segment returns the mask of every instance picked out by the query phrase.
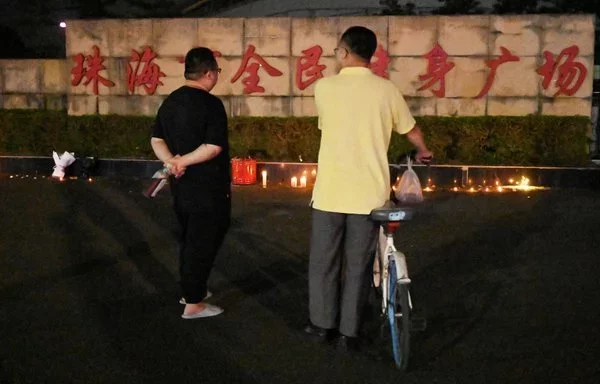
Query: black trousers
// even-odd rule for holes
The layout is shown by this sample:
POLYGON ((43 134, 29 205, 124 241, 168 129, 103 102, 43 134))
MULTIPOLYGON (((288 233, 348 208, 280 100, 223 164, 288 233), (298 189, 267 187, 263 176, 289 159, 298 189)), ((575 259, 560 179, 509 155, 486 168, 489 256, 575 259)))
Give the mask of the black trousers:
POLYGON ((207 282, 217 254, 223 242, 230 224, 231 208, 231 203, 229 199, 201 210, 188 211, 179 209, 175 205, 175 211, 180 227, 179 247, 180 269, 180 283, 183 296, 187 303, 200 303, 207 294, 207 282))

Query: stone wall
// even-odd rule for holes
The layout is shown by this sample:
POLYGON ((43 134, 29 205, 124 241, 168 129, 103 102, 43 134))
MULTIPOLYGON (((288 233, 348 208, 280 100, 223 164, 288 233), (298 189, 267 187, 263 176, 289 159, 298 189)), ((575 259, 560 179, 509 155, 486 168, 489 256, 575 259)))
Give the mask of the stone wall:
POLYGON ((364 25, 376 31, 381 48, 375 63, 389 61, 385 72, 404 94, 415 115, 461 115, 465 116, 546 114, 551 115, 590 115, 593 77, 594 17, 587 15, 541 15, 507 16, 480 15, 470 16, 288 18, 148 19, 82 21, 69 21, 67 31, 67 61, 0 61, 2 104, 5 108, 22 106, 43 107, 53 104, 45 94, 56 95, 67 92, 69 114, 133 114, 154 115, 163 98, 184 83, 182 58, 189 49, 196 46, 206 46, 219 52, 218 62, 223 71, 214 93, 221 97, 231 116, 314 116, 313 83, 304 88, 299 85, 298 79, 310 81, 309 72, 297 73, 299 63, 306 63, 311 54, 319 60, 312 63, 322 67, 323 76, 335 74, 334 49, 342 32, 351 25, 364 25), (252 46, 256 55, 245 64, 258 64, 258 78, 254 88, 248 86, 250 71, 244 71, 244 55, 252 46), (92 66, 102 67, 97 73, 103 80, 94 85, 92 66), (281 74, 269 75, 259 57, 281 74), (265 88, 261 93, 256 86, 265 88))
POLYGON ((67 95, 69 78, 66 60, 49 60, 0 60, 0 106, 5 109, 48 109, 59 110, 67 108, 67 95))

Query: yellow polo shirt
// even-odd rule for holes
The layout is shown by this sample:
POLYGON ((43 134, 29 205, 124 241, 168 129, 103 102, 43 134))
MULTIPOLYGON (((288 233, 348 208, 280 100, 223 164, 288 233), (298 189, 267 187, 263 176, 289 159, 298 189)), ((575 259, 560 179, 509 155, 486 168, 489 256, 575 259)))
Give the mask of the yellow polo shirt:
POLYGON ((324 211, 351 214, 369 214, 372 209, 382 206, 389 197, 390 191, 389 168, 387 153, 392 131, 404 134, 410 131, 415 125, 415 121, 399 89, 390 81, 373 74, 370 69, 361 67, 349 67, 341 70, 339 74, 319 80, 315 86, 315 98, 319 119, 319 128, 322 132, 318 162, 318 173, 313 192, 313 208, 324 211))

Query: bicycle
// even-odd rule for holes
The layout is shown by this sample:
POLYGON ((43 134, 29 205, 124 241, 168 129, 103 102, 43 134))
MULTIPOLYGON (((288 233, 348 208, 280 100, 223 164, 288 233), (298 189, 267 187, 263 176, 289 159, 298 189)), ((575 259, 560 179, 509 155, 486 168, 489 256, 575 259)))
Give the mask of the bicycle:
POLYGON ((424 330, 426 326, 426 320, 418 318, 413 319, 413 304, 410 292, 411 280, 409 276, 405 255, 396 249, 393 237, 401 222, 411 220, 414 215, 414 207, 398 205, 389 200, 384 206, 373 210, 370 214, 371 219, 379 224, 381 229, 373 267, 373 284, 376 289, 380 289, 382 298, 381 305, 382 316, 386 318, 389 325, 394 359, 396 367, 404 371, 408 368, 410 348, 411 331, 424 330))

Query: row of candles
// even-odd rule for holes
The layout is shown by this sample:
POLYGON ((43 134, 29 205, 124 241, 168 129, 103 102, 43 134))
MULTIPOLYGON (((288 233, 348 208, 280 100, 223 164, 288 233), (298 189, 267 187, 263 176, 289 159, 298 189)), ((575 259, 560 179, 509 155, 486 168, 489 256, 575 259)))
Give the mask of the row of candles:
MULTIPOLYGON (((471 193, 480 192, 503 192, 507 190, 518 191, 528 191, 546 189, 548 188, 544 187, 534 186, 530 185, 530 179, 523 175, 519 181, 512 178, 508 179, 509 185, 501 185, 500 181, 496 180, 493 186, 486 185, 485 179, 482 186, 476 187, 472 185, 472 179, 468 179, 468 186, 457 187, 457 180, 454 180, 454 186, 450 190, 455 192, 464 191, 471 193)), ((290 186, 293 188, 307 188, 307 181, 306 170, 300 177, 294 176, 290 179, 290 186)), ((422 190, 425 192, 432 192, 436 190, 436 186, 433 184, 431 179, 428 179, 427 186, 422 190)), ((261 174, 262 179, 261 184, 263 188, 267 187, 268 178, 267 171, 263 170, 261 174)), ((11 179, 20 178, 22 179, 29 178, 31 175, 21 175, 17 174, 8 176, 11 179)), ((80 179, 75 176, 71 176, 56 179, 62 182, 68 179, 73 180, 80 179)), ((47 177, 40 174, 39 179, 44 179, 47 177)), ((36 180, 39 176, 32 176, 32 180, 36 180)), ((92 182, 92 178, 88 176, 87 181, 92 182)), ((316 170, 311 173, 316 177, 316 170)))
MULTIPOLYGON (((455 185, 450 189, 455 192, 464 191, 472 193, 481 191, 484 192, 503 192, 507 190, 518 191, 516 190, 526 191, 546 189, 545 187, 534 186, 530 185, 530 179, 522 175, 520 180, 516 180, 512 178, 508 179, 509 185, 501 185, 500 181, 496 180, 493 186, 486 185, 486 181, 484 179, 482 185, 477 187, 472 185, 472 179, 468 179, 468 185, 460 187, 457 184, 457 180, 453 180, 455 185)), ((307 181, 306 170, 304 174, 298 178, 297 176, 293 176, 290 180, 290 186, 293 188, 307 188, 307 181)), ((433 192, 436 188, 431 179, 428 179, 427 186, 422 190, 425 192, 433 192)), ((262 177, 262 187, 266 189, 267 183, 267 171, 263 170, 261 173, 262 177)), ((317 172, 313 171, 313 176, 315 176, 317 172)))
POLYGON ((291 178, 291 187, 294 188, 305 188, 307 185, 307 179, 305 175, 301 176, 298 184, 298 178, 294 176, 294 177, 291 178))
MULTIPOLYGON (((15 174, 17 175, 9 175, 9 177, 10 179, 19 178, 23 179, 28 178, 31 176, 27 174, 23 175, 15 174)), ((36 180, 39 177, 37 176, 32 176, 32 179, 36 180)), ((38 176, 42 179, 46 178, 46 176, 42 176, 38 176)))
MULTIPOLYGON (((307 188, 307 173, 305 170, 300 177, 294 176, 290 180, 290 186, 293 188, 307 188)), ((261 172, 261 184, 263 188, 267 188, 268 179, 268 175, 266 169, 261 172)), ((316 170, 313 170, 311 173, 313 177, 316 176, 316 170)))
MULTIPOLYGON (((454 180, 454 186, 449 190, 456 192, 464 191, 469 193, 484 192, 488 193, 491 192, 520 191, 528 191, 549 189, 546 187, 534 186, 530 185, 530 179, 525 176, 521 176, 521 180, 517 180, 510 178, 507 185, 502 185, 500 181, 496 180, 491 186, 487 184, 485 180, 483 180, 482 185, 477 186, 473 186, 472 179, 468 179, 468 184, 460 187, 457 184, 457 180, 454 180)), ((425 192, 433 192, 436 188, 431 179, 428 179, 428 185, 422 190, 425 192)))
MULTIPOLYGON (((50 177, 52 176, 47 177, 43 175, 39 175, 41 176, 31 176, 31 179, 36 180, 39 178, 42 179, 57 180, 61 182, 62 182, 68 179, 69 180, 77 180, 81 178, 76 176, 60 177, 50 177)), ((26 174, 23 175, 17 174, 13 175, 9 175, 9 179, 25 179, 30 178, 30 175, 26 174)), ((93 182, 93 178, 89 177, 87 179, 88 182, 93 182)))

